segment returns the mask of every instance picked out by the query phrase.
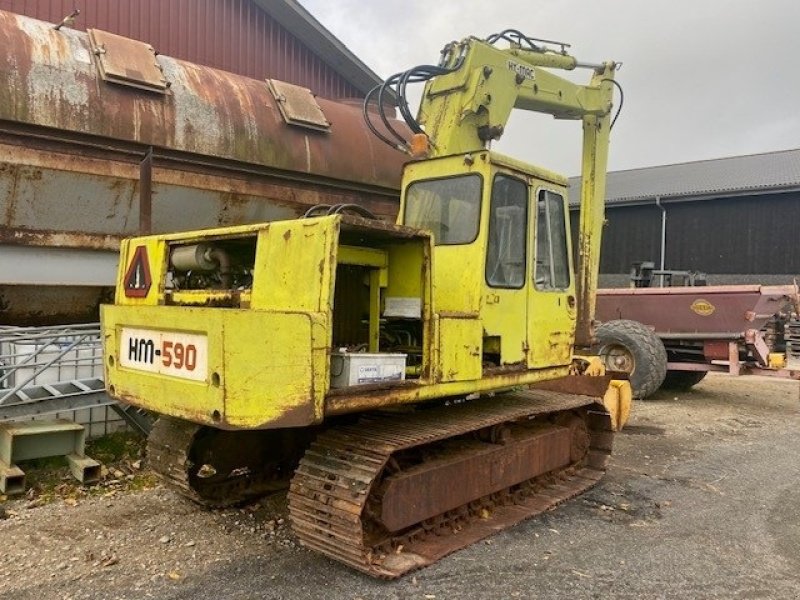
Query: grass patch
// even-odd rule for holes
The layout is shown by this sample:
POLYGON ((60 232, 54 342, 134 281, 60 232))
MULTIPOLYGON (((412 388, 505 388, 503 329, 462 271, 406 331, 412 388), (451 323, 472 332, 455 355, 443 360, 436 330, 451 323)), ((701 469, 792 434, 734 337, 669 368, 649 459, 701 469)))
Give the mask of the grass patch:
POLYGON ((90 440, 86 445, 86 454, 102 463, 107 463, 125 460, 131 460, 135 461, 143 456, 146 440, 142 436, 132 432, 116 432, 111 434, 90 440))

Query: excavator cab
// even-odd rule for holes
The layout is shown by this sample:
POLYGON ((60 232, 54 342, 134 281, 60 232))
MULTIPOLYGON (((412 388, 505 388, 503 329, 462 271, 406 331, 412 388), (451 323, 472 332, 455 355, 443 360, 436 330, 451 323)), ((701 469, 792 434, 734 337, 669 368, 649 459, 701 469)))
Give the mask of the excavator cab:
POLYGON ((435 290, 435 310, 439 317, 441 353, 460 356, 457 366, 446 376, 452 380, 470 380, 504 371, 535 369, 570 364, 576 317, 575 286, 566 195, 566 181, 563 176, 487 151, 407 164, 398 224, 431 231, 433 239, 433 286, 435 290))

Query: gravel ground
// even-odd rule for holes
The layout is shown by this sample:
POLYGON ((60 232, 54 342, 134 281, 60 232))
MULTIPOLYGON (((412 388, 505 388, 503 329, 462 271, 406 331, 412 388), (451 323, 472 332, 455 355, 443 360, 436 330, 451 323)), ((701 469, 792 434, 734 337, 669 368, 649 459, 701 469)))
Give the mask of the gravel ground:
POLYGON ((608 475, 596 488, 552 511, 451 556, 437 564, 397 582, 375 581, 298 547, 289 528, 284 498, 274 497, 240 510, 204 511, 163 488, 61 501, 29 508, 25 500, 7 502, 0 509, 0 531, 4 544, 0 565, 0 596, 17 600, 54 598, 291 599, 332 598, 356 599, 535 598, 798 598, 800 594, 800 505, 794 500, 800 485, 800 464, 795 457, 795 445, 800 443, 798 383, 759 378, 711 376, 688 394, 660 396, 637 404, 630 425, 619 437, 608 475))

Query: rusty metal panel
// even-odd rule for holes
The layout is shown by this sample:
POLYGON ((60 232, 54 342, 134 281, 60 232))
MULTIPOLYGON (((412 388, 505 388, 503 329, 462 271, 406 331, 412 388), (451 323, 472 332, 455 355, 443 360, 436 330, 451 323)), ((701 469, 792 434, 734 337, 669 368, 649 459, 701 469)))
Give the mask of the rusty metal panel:
POLYGON ((0 46, 15 50, 0 56, 0 120, 39 127, 46 127, 160 148, 265 166, 273 169, 306 173, 316 177, 337 180, 350 187, 357 183, 397 190, 404 156, 381 143, 366 128, 359 107, 322 99, 318 103, 326 118, 332 123, 330 136, 311 135, 306 129, 286 126, 277 103, 264 82, 187 63, 162 55, 157 58, 171 84, 169 97, 128 89, 122 86, 97 85, 98 74, 91 57, 91 46, 86 34, 63 28, 57 31, 43 22, 0 12, 0 46), (352 150, 357 146, 369 160, 352 160, 352 150))
POLYGON ((149 43, 160 53, 262 80, 274 78, 306 87, 325 98, 346 98, 363 97, 363 93, 306 46, 303 42, 250 0, 0 0, 0 10, 10 11, 57 24, 76 7, 82 11, 72 27, 81 30, 96 28, 149 43))
POLYGON ((388 478, 382 498, 381 521, 392 533, 465 504, 476 498, 485 496, 521 482, 568 465, 570 461, 571 433, 567 427, 549 427, 523 432, 516 438, 493 444, 477 441, 465 441, 451 446, 449 454, 445 452, 424 464, 388 478), (425 490, 425 494, 418 494, 415 490, 425 490))
POLYGON ((90 29, 88 32, 93 54, 97 57, 96 61, 101 76, 104 80, 150 91, 165 93, 168 85, 160 66, 157 61, 154 49, 149 44, 96 29, 90 29))
POLYGON ((310 89, 288 83, 270 79, 268 85, 271 92, 285 121, 289 124, 301 126, 320 131, 329 131, 331 124, 326 118, 310 89))

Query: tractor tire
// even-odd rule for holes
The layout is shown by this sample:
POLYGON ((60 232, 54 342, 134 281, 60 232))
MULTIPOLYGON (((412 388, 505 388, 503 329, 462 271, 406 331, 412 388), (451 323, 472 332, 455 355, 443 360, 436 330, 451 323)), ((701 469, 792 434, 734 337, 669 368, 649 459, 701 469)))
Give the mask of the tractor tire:
POLYGON ((708 371, 686 371, 668 370, 661 387, 665 389, 681 391, 687 391, 704 379, 708 371))
POLYGON ((634 399, 645 399, 661 387, 667 372, 667 355, 664 345, 654 332, 640 322, 629 320, 615 320, 604 323, 597 328, 596 337, 598 342, 596 352, 602 359, 607 369, 613 371, 622 371, 628 373, 634 399))

